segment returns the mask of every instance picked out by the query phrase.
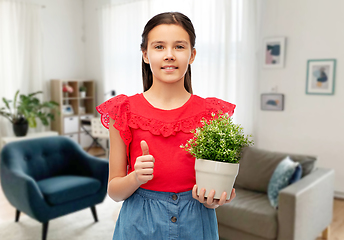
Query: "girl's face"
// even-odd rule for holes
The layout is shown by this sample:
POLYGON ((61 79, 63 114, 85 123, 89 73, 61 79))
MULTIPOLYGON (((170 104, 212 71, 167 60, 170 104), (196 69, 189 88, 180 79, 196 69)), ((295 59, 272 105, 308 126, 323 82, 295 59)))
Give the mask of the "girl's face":
POLYGON ((171 24, 162 24, 153 28, 148 35, 147 51, 143 51, 143 58, 146 64, 150 64, 150 67, 153 74, 153 84, 157 81, 168 83, 175 83, 180 81, 184 81, 184 76, 187 70, 189 64, 193 62, 197 51, 191 47, 188 33, 179 25, 171 24))

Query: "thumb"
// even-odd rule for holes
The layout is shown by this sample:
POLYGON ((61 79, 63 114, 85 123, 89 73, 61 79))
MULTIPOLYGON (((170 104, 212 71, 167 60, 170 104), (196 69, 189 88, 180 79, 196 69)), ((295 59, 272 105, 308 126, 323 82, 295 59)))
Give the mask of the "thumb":
POLYGON ((149 155, 149 148, 147 143, 145 142, 147 141, 142 140, 141 143, 142 155, 144 156, 145 155, 149 155))

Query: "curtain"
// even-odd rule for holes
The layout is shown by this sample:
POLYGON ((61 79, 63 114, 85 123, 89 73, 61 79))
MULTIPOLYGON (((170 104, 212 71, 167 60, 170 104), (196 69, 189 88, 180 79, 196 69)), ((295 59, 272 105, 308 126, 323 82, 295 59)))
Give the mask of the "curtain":
POLYGON ((163 0, 143 0, 132 2, 105 6, 99 10, 100 27, 101 31, 103 77, 104 87, 104 93, 112 89, 116 90, 117 94, 123 93, 129 95, 142 92, 141 61, 142 56, 140 50, 141 36, 144 26, 150 18, 159 13, 169 11, 178 11, 188 16, 193 23, 196 33, 196 58, 192 66, 192 82, 194 94, 204 97, 217 97, 238 105, 233 118, 235 123, 240 123, 244 128, 246 134, 253 134, 255 110, 257 98, 257 52, 258 48, 257 21, 260 5, 260 1, 242 0, 175 0, 171 1, 163 0))
MULTIPOLYGON (((13 99, 16 91, 20 89, 20 93, 26 94, 43 90, 42 63, 42 39, 40 14, 41 6, 33 4, 8 0, 0 0, 0 88, 0 96, 1 100, 0 107, 5 106, 1 99, 4 97, 11 100, 13 99)), ((0 116, 0 136, 13 136, 12 127, 8 120, 0 116)))

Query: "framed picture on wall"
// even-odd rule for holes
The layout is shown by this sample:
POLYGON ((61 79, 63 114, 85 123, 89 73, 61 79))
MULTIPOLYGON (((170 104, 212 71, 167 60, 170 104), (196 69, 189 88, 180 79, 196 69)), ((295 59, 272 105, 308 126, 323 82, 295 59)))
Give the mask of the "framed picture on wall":
POLYGON ((336 59, 315 59, 313 60, 308 60, 307 67, 306 91, 306 94, 327 95, 334 95, 335 81, 336 59))
POLYGON ((264 55, 263 66, 265 68, 283 68, 284 66, 285 52, 285 46, 286 38, 284 37, 279 37, 275 38, 268 38, 264 39, 264 47, 263 45, 264 50, 263 57, 264 55))
POLYGON ((272 111, 283 111, 284 109, 284 94, 268 93, 264 94, 261 94, 261 110, 272 111))

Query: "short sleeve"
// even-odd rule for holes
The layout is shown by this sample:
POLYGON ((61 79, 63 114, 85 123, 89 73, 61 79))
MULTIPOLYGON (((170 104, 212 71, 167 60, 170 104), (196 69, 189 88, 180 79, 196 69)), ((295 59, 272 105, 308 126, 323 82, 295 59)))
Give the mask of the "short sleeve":
POLYGON ((222 100, 217 98, 207 98, 206 101, 206 108, 209 114, 210 113, 217 113, 220 111, 224 113, 228 113, 230 117, 234 114, 234 110, 236 107, 237 106, 233 104, 222 100))
POLYGON ((128 146, 132 139, 131 132, 128 125, 128 121, 130 117, 130 104, 128 98, 128 96, 124 95, 119 95, 106 101, 100 105, 95 108, 101 115, 101 121, 104 127, 109 128, 110 118, 112 118, 115 122, 113 126, 120 132, 121 137, 126 145, 128 146))

